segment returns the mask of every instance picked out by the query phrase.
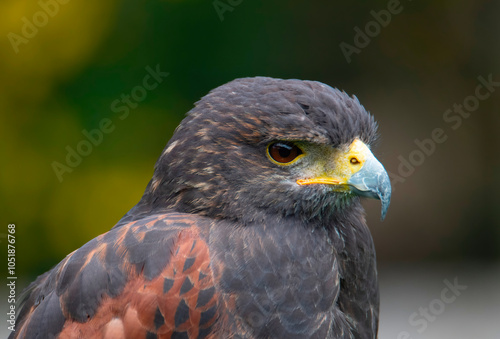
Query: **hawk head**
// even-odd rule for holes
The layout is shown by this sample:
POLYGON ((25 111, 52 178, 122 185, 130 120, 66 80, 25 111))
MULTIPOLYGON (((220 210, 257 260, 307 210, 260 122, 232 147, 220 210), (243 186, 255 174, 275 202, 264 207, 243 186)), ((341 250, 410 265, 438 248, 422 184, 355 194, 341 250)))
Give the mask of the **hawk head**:
POLYGON ((359 196, 380 199, 382 204, 382 218, 384 218, 390 201, 391 189, 389 177, 383 167, 369 149, 377 137, 377 124, 356 98, 319 82, 256 77, 237 79, 215 89, 199 101, 178 127, 156 164, 154 176, 135 212, 170 209, 218 218, 226 218, 250 222, 272 215, 285 218, 292 216, 309 220, 340 216, 359 206, 359 196))

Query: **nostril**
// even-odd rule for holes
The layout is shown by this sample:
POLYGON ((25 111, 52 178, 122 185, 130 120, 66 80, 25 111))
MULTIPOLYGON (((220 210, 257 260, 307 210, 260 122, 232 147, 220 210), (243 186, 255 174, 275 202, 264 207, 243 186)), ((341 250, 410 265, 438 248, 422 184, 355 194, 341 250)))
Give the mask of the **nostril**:
POLYGON ((354 165, 360 164, 360 162, 356 157, 352 157, 351 159, 350 157, 350 163, 354 165))

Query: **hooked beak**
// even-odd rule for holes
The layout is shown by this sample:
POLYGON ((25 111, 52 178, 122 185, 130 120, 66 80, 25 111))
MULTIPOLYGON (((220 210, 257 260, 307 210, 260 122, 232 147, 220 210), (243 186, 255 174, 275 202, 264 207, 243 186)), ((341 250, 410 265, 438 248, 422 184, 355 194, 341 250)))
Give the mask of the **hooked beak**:
POLYGON ((333 160, 334 168, 328 175, 322 175, 308 179, 301 179, 297 180, 297 184, 301 185, 318 184, 325 184, 332 185, 332 190, 340 192, 351 192, 360 196, 377 199, 381 200, 381 220, 384 220, 390 203, 391 193, 391 185, 389 177, 383 166, 375 157, 366 145, 357 138, 349 147, 348 152, 340 152, 335 155, 333 160))
POLYGON ((370 156, 360 170, 350 177, 347 183, 352 189, 352 191, 360 196, 377 199, 381 200, 381 220, 384 220, 390 203, 391 193, 391 185, 389 177, 382 164, 372 155, 370 156))

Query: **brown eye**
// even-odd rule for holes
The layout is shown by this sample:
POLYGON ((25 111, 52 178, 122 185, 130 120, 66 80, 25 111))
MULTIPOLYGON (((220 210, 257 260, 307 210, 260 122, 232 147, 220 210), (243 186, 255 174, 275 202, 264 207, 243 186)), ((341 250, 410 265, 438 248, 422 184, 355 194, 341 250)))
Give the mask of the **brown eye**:
POLYGON ((284 164, 291 162, 303 153, 300 148, 292 143, 286 142, 277 142, 270 144, 268 149, 270 157, 275 161, 279 163, 284 164))

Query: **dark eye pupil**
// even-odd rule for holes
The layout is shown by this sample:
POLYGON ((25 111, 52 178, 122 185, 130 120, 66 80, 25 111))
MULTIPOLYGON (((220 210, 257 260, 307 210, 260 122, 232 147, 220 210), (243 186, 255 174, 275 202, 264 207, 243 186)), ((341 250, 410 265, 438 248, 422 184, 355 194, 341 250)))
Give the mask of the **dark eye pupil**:
POLYGON ((292 143, 286 142, 277 142, 269 145, 269 155, 277 162, 285 164, 292 161, 296 158, 302 153, 301 149, 292 143))
POLYGON ((278 147, 277 145, 279 154, 282 158, 286 158, 290 156, 292 151, 292 147, 288 145, 282 144, 281 143, 278 147))

